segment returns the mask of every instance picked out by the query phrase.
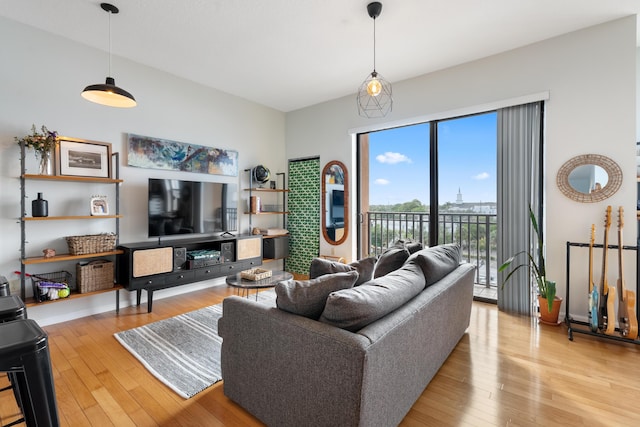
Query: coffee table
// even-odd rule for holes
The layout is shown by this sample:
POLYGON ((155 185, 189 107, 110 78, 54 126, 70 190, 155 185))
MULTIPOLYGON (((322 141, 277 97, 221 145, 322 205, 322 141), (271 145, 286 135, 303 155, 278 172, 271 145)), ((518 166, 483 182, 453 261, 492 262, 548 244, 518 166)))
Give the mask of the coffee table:
POLYGON ((274 287, 278 282, 292 279, 293 275, 289 272, 274 270, 271 277, 259 280, 250 280, 242 278, 241 274, 239 273, 225 277, 227 285, 236 288, 236 295, 244 296, 248 298, 251 290, 256 289, 256 299, 257 301, 258 290, 265 288, 274 287))

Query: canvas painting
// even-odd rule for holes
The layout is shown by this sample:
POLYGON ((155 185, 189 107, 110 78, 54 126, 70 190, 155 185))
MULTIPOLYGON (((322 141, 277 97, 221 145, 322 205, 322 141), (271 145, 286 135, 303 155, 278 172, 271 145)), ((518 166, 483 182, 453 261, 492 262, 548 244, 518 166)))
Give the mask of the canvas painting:
POLYGON ((238 152, 234 150, 228 150, 144 136, 129 134, 127 160, 129 166, 144 168, 183 171, 228 176, 238 176, 238 152))

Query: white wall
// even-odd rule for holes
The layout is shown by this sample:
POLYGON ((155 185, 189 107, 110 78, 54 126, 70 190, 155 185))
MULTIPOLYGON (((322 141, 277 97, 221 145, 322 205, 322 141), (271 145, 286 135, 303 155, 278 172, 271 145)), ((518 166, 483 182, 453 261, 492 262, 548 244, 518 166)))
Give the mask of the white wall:
MULTIPOLYGON (((546 167, 545 193, 548 276, 557 281, 561 295, 565 295, 565 245, 567 241, 588 242, 590 226, 594 222, 598 225, 597 242, 602 242, 601 226, 606 205, 624 206, 627 216, 624 238, 627 245, 635 245, 637 224, 634 220, 636 192, 635 151, 636 119, 636 17, 629 17, 558 37, 463 65, 402 82, 394 82, 394 111, 384 119, 369 120, 358 117, 354 95, 289 113, 286 118, 287 157, 291 158, 320 155, 322 165, 331 160, 339 160, 350 166, 351 188, 356 188, 354 145, 349 129, 370 130, 419 121, 426 117, 442 116, 449 112, 547 91, 550 97, 546 105, 545 157, 546 167), (571 201, 560 192, 555 183, 556 174, 561 165, 574 156, 587 153, 603 154, 613 159, 621 166, 624 176, 622 188, 604 203, 584 204, 571 201)), ((572 254, 572 265, 584 264, 573 277, 571 313, 586 313, 586 286, 587 258, 584 252, 572 254)), ((352 226, 348 239, 342 247, 334 248, 335 253, 353 260, 355 253, 355 230, 352 226)), ((626 281, 635 284, 635 259, 628 254, 626 281)), ((616 263, 613 256, 608 277, 615 282, 617 275, 616 263)), ((322 241, 320 253, 329 253, 333 249, 322 241)), ((353 197, 350 206, 356 206, 353 197)))
MULTIPOLYGON (((0 88, 0 226, 2 230, 2 244, 0 248, 0 274, 15 281, 17 277, 12 271, 19 270, 20 227, 16 220, 20 216, 19 151, 13 137, 28 134, 32 124, 43 125, 66 136, 112 143, 113 150, 121 153, 121 213, 125 216, 121 223, 121 242, 147 241, 147 178, 159 176, 212 181, 239 182, 244 189, 248 184, 241 171, 239 178, 135 168, 126 166, 126 134, 131 133, 239 151, 239 171, 263 163, 274 172, 286 169, 284 145, 284 114, 265 107, 117 57, 113 58, 112 70, 117 84, 132 93, 140 103, 135 109, 116 109, 89 103, 79 95, 87 84, 103 83, 107 72, 108 54, 0 17, 0 88)), ((51 221, 44 224, 28 224, 27 228, 32 256, 43 247, 66 248, 66 242, 59 236, 98 233, 110 222, 51 221)), ((29 316, 44 325, 114 308, 114 293, 29 308, 29 316)), ((43 191, 52 212, 68 212, 70 206, 80 206, 88 202, 87 193, 104 194, 104 187, 97 186, 55 185, 36 182, 27 186, 28 197, 35 197, 36 191, 43 191)), ((27 272, 43 272, 61 269, 74 271, 74 264, 29 265, 27 272)), ((208 281, 157 293, 154 297, 159 298, 213 284, 208 281)), ((248 232, 248 217, 242 215, 241 231, 248 232)), ((29 165, 34 166, 33 153, 28 153, 29 165)), ((124 305, 131 302, 125 291, 124 305)), ((31 214, 29 198, 27 212, 31 214)))

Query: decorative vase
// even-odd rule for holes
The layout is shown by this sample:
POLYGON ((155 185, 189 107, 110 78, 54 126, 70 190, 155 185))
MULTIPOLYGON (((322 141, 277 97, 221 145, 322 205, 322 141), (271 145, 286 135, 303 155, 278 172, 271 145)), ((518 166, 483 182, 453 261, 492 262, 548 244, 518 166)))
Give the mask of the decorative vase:
POLYGON ((562 299, 556 296, 552 304, 552 309, 550 312, 548 308, 548 303, 547 299, 539 295, 538 298, 540 315, 539 319, 540 323, 557 326, 559 324, 558 319, 561 306, 562 302, 562 299))
POLYGON ((39 192, 37 199, 32 201, 32 217, 48 217, 48 201, 43 199, 42 193, 39 192))
POLYGON ((42 151, 36 150, 36 157, 38 161, 39 166, 38 170, 38 174, 43 175, 53 175, 53 156, 51 151, 42 151))

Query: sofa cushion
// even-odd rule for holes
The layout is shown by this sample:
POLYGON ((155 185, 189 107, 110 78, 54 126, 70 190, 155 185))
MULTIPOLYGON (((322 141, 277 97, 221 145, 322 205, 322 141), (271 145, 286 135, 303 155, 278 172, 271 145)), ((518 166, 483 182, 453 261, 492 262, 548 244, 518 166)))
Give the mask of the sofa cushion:
POLYGON ((372 280, 360 286, 334 292, 329 295, 319 321, 354 332, 394 311, 421 292, 425 287, 424 276, 419 266, 413 262, 408 262, 399 269, 381 277, 372 280))
POLYGON ((407 249, 403 248, 390 248, 384 251, 380 256, 374 267, 373 278, 378 278, 398 269, 403 265, 410 255, 407 249))
POLYGON ((359 276, 354 286, 358 286, 372 279, 373 277, 373 272, 376 262, 376 257, 369 257, 347 264, 340 263, 321 258, 314 258, 311 262, 309 272, 310 279, 314 279, 323 275, 336 273, 340 272, 357 271, 359 276))
POLYGON ((314 279, 298 281, 299 280, 282 281, 275 285, 276 299, 276 305, 279 309, 316 320, 320 317, 325 306, 327 296, 332 292, 352 287, 358 278, 358 272, 354 270, 353 271, 324 275, 314 279))
POLYGON ((426 287, 438 281, 458 267, 460 263, 461 252, 459 244, 444 244, 437 246, 423 249, 411 255, 408 260, 416 263, 421 268, 425 278, 426 287))
POLYGON ((403 248, 407 249, 410 254, 412 254, 418 251, 423 249, 423 245, 421 242, 410 239, 400 239, 396 241, 390 246, 393 248, 403 248))
POLYGON ((347 264, 342 263, 328 260, 323 258, 313 258, 310 264, 309 273, 309 279, 315 279, 323 275, 336 273, 343 272, 355 271, 355 268, 347 264))

